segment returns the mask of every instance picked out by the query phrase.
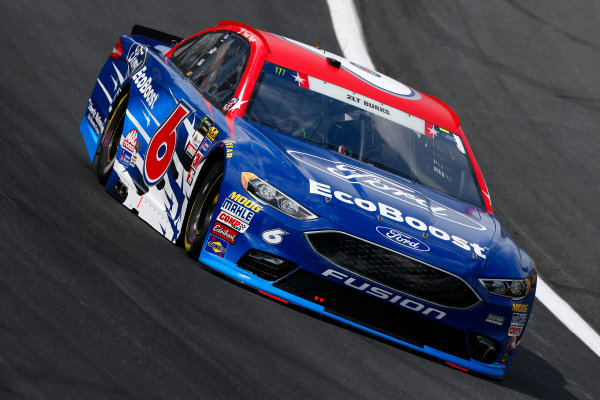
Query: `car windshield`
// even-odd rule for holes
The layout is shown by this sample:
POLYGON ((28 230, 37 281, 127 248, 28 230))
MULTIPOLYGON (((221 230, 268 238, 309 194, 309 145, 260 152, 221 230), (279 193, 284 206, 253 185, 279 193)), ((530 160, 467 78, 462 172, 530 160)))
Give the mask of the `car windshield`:
POLYGON ((473 169, 460 136, 396 109, 343 88, 301 73, 266 62, 246 111, 245 118, 276 130, 319 145, 323 147, 421 184, 440 192, 482 208, 483 203, 473 169))

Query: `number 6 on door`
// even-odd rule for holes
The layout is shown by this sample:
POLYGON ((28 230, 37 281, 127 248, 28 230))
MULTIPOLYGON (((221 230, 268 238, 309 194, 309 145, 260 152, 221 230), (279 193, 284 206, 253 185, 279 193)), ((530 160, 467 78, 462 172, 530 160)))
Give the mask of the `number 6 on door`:
POLYGON ((172 160, 175 148, 177 136, 177 128, 182 121, 190 114, 190 110, 184 103, 179 102, 177 106, 158 129, 149 144, 144 165, 144 178, 147 184, 151 186, 156 184, 162 179, 168 168, 172 160))

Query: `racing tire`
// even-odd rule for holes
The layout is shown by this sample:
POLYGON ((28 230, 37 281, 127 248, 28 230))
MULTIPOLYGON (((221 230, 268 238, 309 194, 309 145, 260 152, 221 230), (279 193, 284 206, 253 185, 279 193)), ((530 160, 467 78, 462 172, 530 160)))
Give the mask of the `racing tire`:
POLYGON ((117 152, 122 134, 129 97, 129 93, 125 93, 118 101, 110 116, 100 140, 99 145, 96 168, 97 172, 97 177, 101 184, 105 185, 113 169, 117 152))
POLYGON ((211 167, 198 192, 188 216, 184 234, 184 245, 189 256, 195 260, 198 260, 204 240, 210 228, 210 224, 214 214, 216 205, 218 201, 220 189, 223 177, 224 165, 224 161, 219 161, 211 167))

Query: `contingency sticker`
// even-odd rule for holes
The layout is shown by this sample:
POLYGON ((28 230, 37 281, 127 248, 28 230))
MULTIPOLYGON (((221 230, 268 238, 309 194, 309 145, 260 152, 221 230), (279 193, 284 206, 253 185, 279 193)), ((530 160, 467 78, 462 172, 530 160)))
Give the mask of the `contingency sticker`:
POLYGON ((205 249, 206 252, 213 255, 223 259, 224 258, 228 248, 228 243, 222 239, 214 235, 210 235, 205 249))

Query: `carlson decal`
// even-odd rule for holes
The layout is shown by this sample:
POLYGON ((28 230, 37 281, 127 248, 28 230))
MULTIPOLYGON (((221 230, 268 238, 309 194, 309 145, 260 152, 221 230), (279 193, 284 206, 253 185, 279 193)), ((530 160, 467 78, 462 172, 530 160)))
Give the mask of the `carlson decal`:
POLYGON ((304 153, 291 150, 287 152, 298 161, 302 163, 348 183, 370 189, 412 206, 426 210, 431 213, 436 217, 461 226, 484 232, 487 228, 466 215, 446 207, 439 203, 425 197, 413 189, 367 170, 344 163, 330 160, 304 153))
POLYGON ((322 273, 323 276, 343 281, 345 285, 373 296, 408 309, 412 311, 421 313, 425 315, 433 314, 431 316, 439 320, 445 317, 446 313, 442 311, 432 308, 411 299, 407 299, 388 290, 372 285, 365 281, 360 281, 341 272, 333 269, 328 269, 322 273))
POLYGON ((430 249, 428 245, 417 239, 398 230, 382 226, 378 226, 376 229, 381 235, 397 244, 410 249, 418 251, 429 251, 430 249))
POLYGON ((128 71, 127 75, 132 75, 136 73, 146 61, 147 57, 147 47, 143 45, 137 44, 130 47, 126 60, 128 65, 128 71))
POLYGON ((354 205, 366 211, 373 212, 378 212, 382 217, 405 224, 417 231, 426 232, 439 239, 449 241, 456 246, 467 251, 472 251, 478 256, 484 259, 486 258, 484 252, 488 247, 482 247, 476 243, 470 243, 466 240, 458 236, 449 234, 443 230, 429 225, 422 221, 409 215, 403 215, 402 212, 395 208, 380 202, 376 204, 368 200, 354 197, 344 192, 334 190, 328 185, 309 179, 310 193, 320 195, 329 199, 334 198, 341 202, 354 205))

